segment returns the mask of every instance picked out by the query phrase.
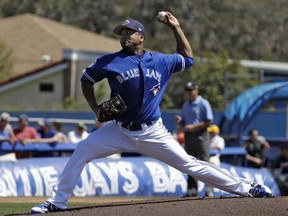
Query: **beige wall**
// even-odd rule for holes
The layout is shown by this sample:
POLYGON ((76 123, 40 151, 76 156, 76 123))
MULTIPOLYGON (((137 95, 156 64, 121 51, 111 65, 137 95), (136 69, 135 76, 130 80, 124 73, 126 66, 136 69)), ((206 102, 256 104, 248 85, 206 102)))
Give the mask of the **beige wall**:
POLYGON ((11 89, 7 91, 0 93, 1 102, 0 107, 2 109, 14 109, 18 110, 24 108, 22 109, 37 110, 47 110, 59 109, 59 107, 62 107, 63 99, 63 82, 64 84, 63 76, 63 72, 58 72, 60 73, 55 73, 51 75, 46 76, 45 78, 41 78, 27 83, 19 86, 16 88, 11 89), (54 92, 40 92, 39 87, 40 83, 54 83, 54 92))

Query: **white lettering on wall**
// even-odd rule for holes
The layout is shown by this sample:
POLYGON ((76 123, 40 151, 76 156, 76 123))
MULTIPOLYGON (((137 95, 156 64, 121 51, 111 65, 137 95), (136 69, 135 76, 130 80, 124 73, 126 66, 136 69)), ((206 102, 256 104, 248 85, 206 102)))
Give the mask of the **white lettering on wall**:
POLYGON ((44 196, 43 186, 43 182, 40 174, 38 168, 32 168, 30 171, 35 183, 35 192, 34 196, 44 196))
POLYGON ((7 169, 2 169, 0 180, 0 195, 4 197, 11 196, 17 196, 17 189, 16 182, 13 176, 12 172, 7 169))
POLYGON ((153 184, 154 191, 158 193, 167 191, 167 190, 169 186, 169 178, 166 173, 165 169, 161 164, 154 162, 146 162, 143 164, 145 164, 149 171, 151 175, 153 184))
POLYGON ((113 194, 118 194, 119 192, 118 175, 118 171, 117 166, 115 162, 110 162, 106 163, 102 162, 97 163, 97 164, 105 173, 109 179, 111 184, 110 189, 111 196, 113 194))
POLYGON ((91 177, 89 184, 89 188, 91 188, 97 196, 96 191, 97 188, 101 189, 102 194, 104 195, 108 195, 110 194, 110 190, 107 182, 105 178, 102 174, 100 170, 92 163, 88 163, 90 164, 87 164, 89 173, 90 173, 91 177))
POLYGON ((23 168, 23 169, 18 168, 17 170, 16 168, 14 174, 16 179, 19 180, 17 179, 21 180, 21 183, 23 183, 23 190, 24 196, 29 196, 33 195, 31 193, 31 188, 29 178, 29 174, 27 168, 23 168))
POLYGON ((86 168, 85 166, 80 176, 81 184, 76 184, 73 191, 73 195, 76 196, 85 196, 92 195, 90 196, 96 195, 96 193, 95 191, 89 190, 89 183, 88 174, 86 168), (90 191, 90 193, 88 192, 90 191))
POLYGON ((187 181, 185 177, 182 172, 181 172, 170 166, 168 166, 170 175, 170 183, 168 188, 168 192, 172 192, 172 193, 176 192, 177 185, 178 187, 179 185, 183 193, 187 191, 187 181))
POLYGON ((82 182, 81 186, 77 184, 74 188, 73 193, 76 196, 92 196, 99 195, 96 190, 101 190, 101 194, 105 195, 109 195, 110 193, 109 187, 104 176, 102 174, 100 170, 92 163, 88 163, 82 172, 80 177, 82 182))
POLYGON ((131 194, 136 192, 138 190, 139 186, 139 180, 133 171, 133 167, 131 163, 123 161, 121 161, 117 163, 117 165, 120 175, 126 179, 127 179, 123 185, 123 189, 127 194, 131 194))
POLYGON ((51 192, 52 188, 56 183, 58 180, 58 174, 56 168, 52 166, 46 166, 48 167, 43 167, 39 168, 39 171, 43 177, 44 188, 46 193, 45 194, 47 197, 51 192))
MULTIPOLYGON (((142 195, 167 192, 172 194, 179 191, 186 192, 187 184, 186 175, 171 167, 156 161, 148 161, 141 160, 141 162, 133 163, 134 161, 109 160, 101 161, 88 163, 82 172, 79 180, 73 189, 73 195, 78 196, 113 195, 127 195, 135 193, 142 195), (140 185, 145 187, 148 191, 139 191, 140 185)), ((50 194, 53 187, 57 182, 60 175, 58 171, 62 169, 59 165, 47 162, 48 166, 39 165, 38 168, 35 164, 31 165, 24 164, 24 167, 19 161, 19 164, 11 165, 0 164, 0 197, 17 196, 46 196, 50 194)), ((228 166, 228 168, 222 168, 222 170, 235 176, 240 176, 248 180, 263 183, 267 182, 265 172, 255 172, 248 168, 243 169, 232 166, 228 166)), ((204 183, 199 181, 198 188, 201 193, 204 191, 204 183)), ((216 193, 220 190, 215 189, 216 193)), ((220 192, 225 194, 226 192, 220 192)))

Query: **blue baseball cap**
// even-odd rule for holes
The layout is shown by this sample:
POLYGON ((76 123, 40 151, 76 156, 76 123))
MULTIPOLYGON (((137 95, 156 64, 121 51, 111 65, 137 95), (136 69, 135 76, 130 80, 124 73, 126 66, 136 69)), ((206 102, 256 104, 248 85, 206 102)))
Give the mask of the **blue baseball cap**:
POLYGON ((120 35, 121 31, 122 30, 126 28, 128 28, 140 33, 141 34, 144 36, 145 36, 145 30, 143 24, 136 20, 132 19, 128 19, 126 20, 121 24, 123 25, 116 26, 114 29, 114 33, 118 35, 120 35))

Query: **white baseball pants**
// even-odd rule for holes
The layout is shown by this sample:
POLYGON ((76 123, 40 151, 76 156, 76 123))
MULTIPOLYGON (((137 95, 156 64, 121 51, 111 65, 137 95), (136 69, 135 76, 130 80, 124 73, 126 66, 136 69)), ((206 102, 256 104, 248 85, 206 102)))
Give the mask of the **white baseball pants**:
POLYGON ((48 201, 60 208, 66 208, 69 198, 72 194, 74 186, 86 164, 95 159, 109 156, 109 155, 126 151, 134 151, 147 156, 155 158, 177 169, 182 172, 192 176, 201 181, 224 191, 242 196, 248 196, 251 181, 236 178, 231 175, 224 172, 219 168, 207 162, 200 161, 189 155, 184 150, 167 130, 163 124, 161 118, 158 121, 140 131, 130 131, 120 126, 114 120, 105 124, 100 128, 92 133, 84 140, 79 143, 66 165, 57 184, 54 186, 48 201))

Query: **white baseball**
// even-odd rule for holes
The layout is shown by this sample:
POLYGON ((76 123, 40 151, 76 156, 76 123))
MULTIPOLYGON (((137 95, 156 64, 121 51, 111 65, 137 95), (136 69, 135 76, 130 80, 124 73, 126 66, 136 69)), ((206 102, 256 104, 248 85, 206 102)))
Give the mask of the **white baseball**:
POLYGON ((162 11, 160 11, 159 13, 158 11, 158 16, 157 17, 160 21, 165 22, 167 21, 166 12, 162 11))

